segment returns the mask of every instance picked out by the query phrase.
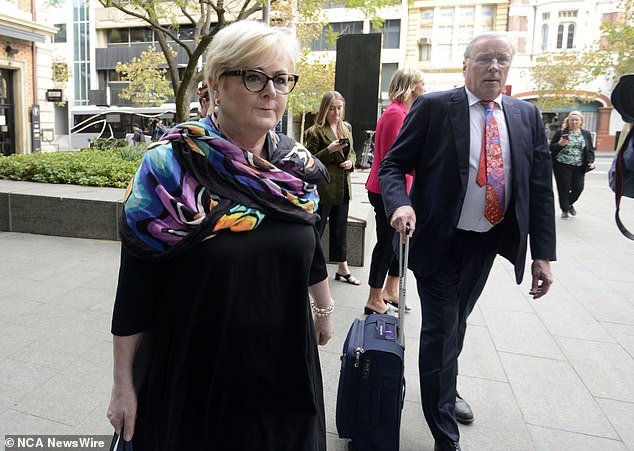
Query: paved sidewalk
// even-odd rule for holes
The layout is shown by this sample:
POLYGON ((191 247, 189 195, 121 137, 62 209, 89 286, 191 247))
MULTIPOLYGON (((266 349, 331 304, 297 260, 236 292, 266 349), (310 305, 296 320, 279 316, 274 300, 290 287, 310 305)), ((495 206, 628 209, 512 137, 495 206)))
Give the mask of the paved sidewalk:
MULTIPOLYGON (((463 449, 477 451, 634 450, 634 243, 621 236, 614 222, 613 197, 606 184, 609 158, 598 158, 598 169, 587 175, 586 189, 577 205, 578 215, 567 220, 557 219, 559 261, 553 264, 555 283, 549 296, 536 302, 528 298, 529 276, 520 287, 515 285, 511 265, 498 258, 485 292, 471 317, 460 365, 459 390, 474 408, 476 419, 472 425, 461 427, 463 449)), ((0 438, 7 434, 110 434, 111 429, 105 417, 111 382, 111 354, 110 317, 117 279, 119 243, 4 232, 0 236, 0 438)), ((346 450, 346 441, 337 438, 334 415, 341 347, 352 318, 361 316, 367 293, 367 279, 375 225, 368 222, 365 267, 351 269, 365 283, 359 288, 332 280, 331 287, 336 303, 336 337, 321 350, 326 400, 329 451, 346 450)), ((401 450, 431 451, 434 443, 422 415, 418 383, 417 358, 420 314, 413 277, 408 278, 409 301, 415 308, 407 316, 406 378, 407 388, 401 436, 401 450)), ((372 218, 363 183, 366 174, 355 173, 352 216, 372 218)), ((634 228, 634 200, 623 200, 623 220, 634 228)))

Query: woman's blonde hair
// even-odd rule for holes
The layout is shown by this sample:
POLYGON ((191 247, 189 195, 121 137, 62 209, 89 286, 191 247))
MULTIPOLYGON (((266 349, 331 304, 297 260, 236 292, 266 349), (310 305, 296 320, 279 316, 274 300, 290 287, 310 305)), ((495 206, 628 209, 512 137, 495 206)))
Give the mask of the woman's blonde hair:
POLYGON ((339 138, 344 137, 349 137, 349 129, 344 125, 345 111, 345 99, 338 91, 327 91, 322 97, 317 115, 316 114, 315 124, 306 132, 314 132, 315 127, 325 127, 327 125, 327 116, 331 103, 335 100, 339 100, 343 102, 343 109, 340 122, 336 124, 337 135, 339 138))
POLYGON ((423 80, 423 74, 420 70, 412 68, 403 68, 396 71, 391 78, 388 90, 388 96, 391 101, 397 100, 404 103, 409 97, 413 90, 413 86, 419 83, 423 80))
POLYGON ((204 70, 204 78, 208 83, 212 80, 218 80, 224 72, 229 70, 257 68, 265 66, 278 57, 282 56, 288 59, 288 69, 290 73, 295 73, 298 48, 298 42, 286 29, 271 27, 259 21, 247 20, 242 20, 233 23, 218 31, 207 48, 206 52, 204 70))
POLYGON ((581 120, 581 123, 580 128, 582 128, 584 124, 584 119, 583 115, 580 111, 574 110, 569 113, 564 120, 562 125, 564 129, 568 129, 569 127, 569 119, 574 115, 578 116, 581 120))

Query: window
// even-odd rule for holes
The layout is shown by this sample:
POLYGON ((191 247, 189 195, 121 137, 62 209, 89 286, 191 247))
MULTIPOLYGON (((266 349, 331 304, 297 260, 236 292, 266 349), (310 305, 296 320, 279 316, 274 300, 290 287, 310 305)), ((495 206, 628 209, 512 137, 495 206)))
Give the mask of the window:
POLYGON ((57 31, 52 37, 52 42, 55 43, 67 43, 66 24, 55 24, 54 26, 57 30, 57 31))
POLYGON ((88 104, 89 100, 91 62, 90 61, 90 25, 89 18, 90 6, 88 0, 74 0, 73 5, 73 25, 74 47, 73 52, 74 94, 75 104, 88 104))
POLYGON ((575 29, 575 25, 576 24, 572 23, 568 25, 567 41, 566 48, 573 48, 574 42, 575 29))
POLYGON ((541 43, 543 51, 544 50, 546 50, 548 46, 548 40, 549 28, 548 24, 543 24, 542 26, 541 37, 542 43, 541 43))
POLYGON ((398 69, 398 63, 386 63, 381 65, 381 99, 389 99, 389 84, 393 75, 398 69))
POLYGON ((468 22, 472 22, 474 18, 475 14, 475 7, 473 6, 463 6, 458 8, 458 16, 462 21, 467 20, 468 22))
POLYGON ((558 14, 559 18, 574 18, 578 17, 578 11, 576 10, 563 10, 558 12, 560 13, 558 14))
POLYGON ((387 49, 395 49, 399 48, 400 40, 400 18, 395 20, 386 20, 384 21, 380 30, 371 29, 371 33, 383 33, 383 39, 382 48, 387 49))
POLYGON ((357 34, 362 33, 363 22, 359 21, 357 22, 344 22, 332 23, 329 25, 323 27, 320 37, 312 41, 309 45, 310 51, 332 51, 336 50, 336 45, 333 39, 342 34, 357 34))
POLYGON ((108 44, 115 44, 128 43, 129 41, 128 33, 129 29, 124 28, 122 29, 112 29, 108 30, 108 44))
POLYGON ((542 20, 545 21, 550 19, 550 12, 544 12, 546 13, 542 13, 542 20))
POLYGON ((563 23, 558 26, 556 49, 564 48, 564 43, 566 48, 574 48, 575 23, 563 23))
POLYGON ((327 0, 324 6, 325 9, 341 8, 346 7, 346 2, 342 0, 327 0))

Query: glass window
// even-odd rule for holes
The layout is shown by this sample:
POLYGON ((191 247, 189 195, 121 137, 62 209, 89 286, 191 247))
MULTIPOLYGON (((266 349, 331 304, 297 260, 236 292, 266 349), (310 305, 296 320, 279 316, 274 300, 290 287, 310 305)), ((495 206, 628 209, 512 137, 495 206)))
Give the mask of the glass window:
POLYGON ((121 29, 112 29, 108 30, 108 44, 114 44, 129 43, 129 35, 128 37, 129 29, 127 28, 123 28, 121 29))
POLYGON ((424 9, 422 10, 421 11, 421 21, 426 22, 434 21, 433 20, 434 14, 434 10, 432 9, 424 9))
POLYGON ((179 27, 178 31, 178 35, 179 39, 184 40, 192 40, 194 39, 195 29, 193 26, 189 25, 183 25, 179 27))
POLYGON ((494 16, 495 9, 495 5, 482 5, 480 14, 482 17, 493 18, 494 16))
POLYGON ((575 26, 574 22, 568 25, 567 42, 566 48, 573 48, 574 44, 575 26))
POLYGON ((562 48, 564 31, 564 26, 563 24, 559 24, 558 26, 557 37, 557 41, 556 48, 560 49, 562 48))
POLYGON ((326 4, 323 6, 327 9, 340 8, 342 8, 346 6, 346 2, 342 0, 327 0, 326 4))
POLYGON ((393 75, 398 69, 398 63, 386 63, 381 65, 381 99, 388 99, 389 93, 389 84, 393 75))
POLYGON ((400 18, 395 20, 386 20, 384 21, 380 30, 371 29, 371 33, 383 33, 383 40, 382 47, 385 49, 394 49, 399 48, 400 40, 400 18))
POLYGON ((452 7, 448 8, 440 8, 440 19, 444 21, 453 21, 454 15, 454 9, 455 8, 452 7))
POLYGON ((52 42, 55 43, 67 43, 66 24, 55 24, 54 26, 57 30, 57 31, 52 37, 52 42))
POLYGON ((543 50, 547 49, 548 45, 548 40, 549 28, 548 24, 543 24, 542 27, 542 48, 543 50))
POLYGON ((544 12, 546 13, 542 13, 542 20, 549 20, 550 18, 550 12, 544 12))
POLYGON ((309 46, 312 51, 323 51, 325 50, 332 51, 336 50, 336 45, 334 42, 331 44, 327 42, 334 32, 335 36, 343 34, 357 34, 362 33, 363 22, 359 21, 357 22, 342 22, 332 23, 329 25, 323 27, 321 35, 310 43, 309 46))
POLYGON ((148 42, 148 35, 147 37, 146 29, 142 27, 134 27, 136 28, 131 28, 129 29, 130 37, 130 41, 131 43, 136 42, 148 42))
POLYGON ((458 17, 462 20, 467 20, 471 21, 474 19, 475 13, 475 7, 473 6, 464 6, 458 8, 458 17))
POLYGON ((426 42, 420 42, 419 40, 419 61, 423 62, 427 62, 431 61, 431 44, 426 42))

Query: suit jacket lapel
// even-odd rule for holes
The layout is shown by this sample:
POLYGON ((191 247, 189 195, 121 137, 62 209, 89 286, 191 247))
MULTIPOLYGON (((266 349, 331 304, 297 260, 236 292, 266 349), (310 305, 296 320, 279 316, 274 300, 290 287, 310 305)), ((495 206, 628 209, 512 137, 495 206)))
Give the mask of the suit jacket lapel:
POLYGON ((466 192, 466 187, 468 182, 469 172, 470 142, 470 128, 469 113, 466 92, 463 88, 452 91, 448 103, 448 115, 452 130, 459 171, 462 187, 462 193, 466 192))
MULTIPOLYGON (((521 136, 526 130, 527 124, 522 124, 519 109, 504 95, 502 99, 503 108, 509 139, 511 163, 511 174, 522 174, 520 166, 523 160, 520 155, 516 155, 518 146, 521 141, 521 136)), ((518 183, 519 181, 517 176, 511 176, 512 186, 512 193, 517 192, 518 183)))

